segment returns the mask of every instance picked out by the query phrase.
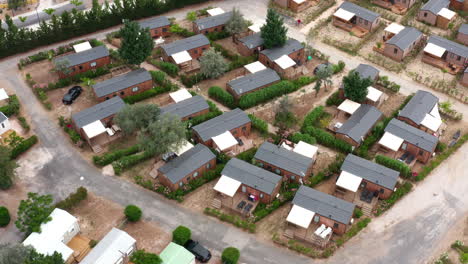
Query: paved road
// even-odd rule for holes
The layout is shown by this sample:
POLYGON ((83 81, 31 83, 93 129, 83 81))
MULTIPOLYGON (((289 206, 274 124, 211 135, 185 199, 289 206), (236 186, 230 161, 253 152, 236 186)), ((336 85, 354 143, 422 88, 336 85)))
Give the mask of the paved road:
MULTIPOLYGON (((219 253, 224 247, 233 245, 241 249, 244 263, 316 263, 322 261, 314 261, 280 248, 275 247, 235 228, 178 206, 175 202, 167 200, 156 194, 117 178, 103 175, 95 168, 82 159, 57 125, 55 120, 51 120, 48 115, 18 74, 16 66, 18 56, 0 62, 0 79, 6 82, 8 86, 16 91, 26 111, 32 117, 34 130, 40 139, 40 144, 22 159, 20 163, 29 165, 20 169, 22 178, 31 177, 25 181, 29 190, 44 193, 51 193, 58 198, 63 198, 79 186, 84 185, 92 191, 122 205, 133 203, 141 207, 147 219, 158 223, 168 232, 181 223, 191 227, 195 236, 219 253), (79 177, 85 177, 82 182, 79 177)), ((326 263, 424 263, 426 257, 437 245, 453 222, 467 211, 468 196, 464 195, 468 190, 468 182, 464 178, 464 162, 468 157, 468 146, 465 146, 414 191, 387 213, 373 222, 367 229, 341 249, 326 263)), ((266 1, 254 1, 241 0, 234 2, 229 0, 218 4, 228 10, 232 4, 239 6, 249 19, 260 20, 266 12, 266 1)), ((19 240, 19 234, 12 228, 4 235, 0 236, 0 242, 19 240)), ((346 61, 347 65, 357 64, 356 58, 350 59, 334 50, 325 50, 333 58, 337 57, 346 61)), ((186 12, 171 13, 171 16, 182 17, 186 12)), ((416 89, 419 87, 408 81, 408 89, 416 89)), ((92 35, 99 38, 106 34, 108 30, 92 35)), ((292 29, 290 34, 300 34, 292 29)))

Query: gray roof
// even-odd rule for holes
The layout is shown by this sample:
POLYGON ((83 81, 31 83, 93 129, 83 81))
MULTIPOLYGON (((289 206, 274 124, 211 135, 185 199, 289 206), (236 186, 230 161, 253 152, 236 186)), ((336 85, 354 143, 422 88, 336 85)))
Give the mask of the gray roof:
POLYGON ((382 117, 382 113, 378 109, 373 106, 365 104, 362 104, 343 125, 338 129, 336 133, 347 135, 349 137, 359 144, 362 143, 363 139, 366 135, 372 128, 378 120, 382 117))
POLYGON ((237 95, 241 95, 245 93, 249 92, 258 88, 272 83, 281 80, 280 76, 273 70, 269 68, 250 74, 249 74, 233 80, 229 81, 228 84, 233 90, 237 95))
POLYGON ((285 170, 295 174, 302 177, 307 176, 305 174, 309 168, 313 163, 313 159, 302 155, 293 151, 273 144, 269 142, 264 142, 259 148, 256 153, 254 157, 255 159, 264 161, 285 170))
POLYGON ((118 76, 104 81, 96 84, 92 86, 95 92, 97 97, 100 97, 116 92, 137 84, 153 79, 149 72, 146 69, 142 68, 118 76))
POLYGON ((284 55, 288 55, 296 51, 300 50, 304 48, 303 46, 298 40, 294 39, 288 39, 285 45, 283 46, 270 49, 266 49, 260 52, 263 54, 268 57, 271 61, 273 61, 279 58, 284 55))
POLYGON ((101 58, 109 56, 109 52, 106 46, 105 45, 101 45, 93 48, 76 53, 74 53, 55 58, 53 63, 56 63, 62 61, 68 61, 68 66, 74 66, 79 65, 86 62, 90 62, 98 59, 101 58))
POLYGON ((379 73, 379 70, 376 68, 370 65, 366 64, 359 64, 358 67, 355 68, 354 71, 358 72, 361 78, 370 78, 373 82, 379 73))
POLYGON ((226 12, 218 15, 205 17, 205 18, 198 19, 194 21, 195 24, 199 30, 207 29, 210 28, 226 24, 232 16, 232 11, 228 12, 226 12))
POLYGON ((161 108, 161 112, 164 113, 168 113, 173 114, 181 118, 183 118, 199 112, 209 108, 209 106, 206 101, 202 96, 198 95, 197 95, 179 102, 177 103, 171 104, 161 108))
POLYGON ((166 16, 160 16, 140 21, 137 23, 139 24, 141 28, 148 28, 152 29, 159 28, 161 27, 170 25, 170 22, 166 16))
POLYGON ((428 11, 434 14, 437 14, 442 8, 446 8, 449 6, 450 2, 449 0, 429 0, 426 4, 422 6, 420 10, 424 11, 428 11))
POLYGON ((438 103, 439 99, 431 93, 426 91, 418 90, 416 93, 400 112, 399 116, 407 118, 415 122, 418 126, 422 122, 426 115, 431 112, 436 105, 438 103))
POLYGON ((8 119, 8 117, 2 112, 0 112, 0 123, 1 123, 8 119))
POLYGON ((272 194, 275 188, 281 181, 282 177, 273 173, 241 160, 236 158, 232 158, 225 166, 221 173, 223 175, 236 180, 250 187, 270 195, 272 194))
POLYGON ((341 170, 362 178, 368 181, 391 190, 393 190, 398 180, 399 176, 399 172, 388 168, 379 164, 373 162, 354 155, 352 154, 348 154, 341 167, 341 170))
POLYGON ((192 172, 212 160, 216 158, 212 151, 207 147, 201 144, 197 144, 192 148, 179 156, 170 161, 163 166, 157 169, 162 173, 174 184, 178 182, 192 172))
POLYGON ((167 55, 168 56, 172 56, 172 55, 182 51, 186 51, 206 45, 210 44, 209 40, 202 34, 198 34, 187 38, 178 40, 168 44, 162 45, 161 47, 167 55))
POLYGON ((354 210, 355 206, 354 204, 338 198, 334 196, 321 192, 311 188, 304 185, 301 185, 296 193, 294 198, 292 204, 296 205, 320 215, 338 222, 348 225, 352 217, 354 210))
POLYGON ((131 247, 135 247, 136 240, 126 233, 126 232, 113 227, 111 231, 105 235, 105 236, 85 257, 79 264, 94 264, 111 263, 115 263, 122 252, 122 251, 126 251, 131 247))
POLYGON ((264 43, 264 41, 262 37, 261 38, 261 33, 255 33, 255 34, 244 37, 238 40, 245 46, 250 49, 252 49, 263 45, 264 43))
POLYGON ((458 31, 459 33, 466 34, 468 35, 468 24, 462 24, 458 31))
POLYGON ((448 51, 457 55, 461 56, 465 58, 468 58, 468 47, 458 43, 449 40, 438 36, 433 35, 428 39, 428 43, 432 43, 436 45, 444 48, 448 51))
POLYGON ((341 8, 345 10, 355 14, 356 16, 364 19, 371 22, 375 21, 379 16, 380 18, 380 14, 371 11, 367 9, 350 2, 343 2, 340 6, 339 8, 341 8))
POLYGON ((193 129, 200 137, 204 142, 227 131, 237 128, 251 122, 250 118, 248 116, 245 112, 238 108, 237 108, 229 112, 226 112, 221 115, 209 120, 202 123, 193 127, 193 129))
POLYGON ((385 132, 388 132, 398 137, 403 139, 407 142, 420 148, 424 150, 432 153, 434 150, 438 142, 438 138, 434 136, 412 126, 406 123, 394 118, 390 122, 385 129, 385 132))
POLYGON ((405 50, 409 47, 415 42, 422 36, 422 33, 418 30, 412 27, 405 27, 404 29, 387 41, 387 44, 391 44, 396 46, 400 48, 401 50, 405 50))
POLYGON ((125 103, 123 101, 120 97, 114 97, 110 99, 103 102, 81 111, 72 115, 72 119, 77 127, 77 128, 81 128, 95 121, 104 119, 117 113, 123 108, 125 107, 125 103))

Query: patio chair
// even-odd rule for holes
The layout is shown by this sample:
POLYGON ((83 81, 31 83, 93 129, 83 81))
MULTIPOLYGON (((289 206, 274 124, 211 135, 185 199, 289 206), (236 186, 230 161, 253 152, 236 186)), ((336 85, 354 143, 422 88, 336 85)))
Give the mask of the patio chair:
POLYGON ((238 209, 243 209, 243 208, 246 204, 246 202, 245 201, 241 201, 237 206, 238 209))
POLYGON ((360 196, 360 200, 362 201, 366 201, 366 198, 369 191, 367 189, 363 189, 360 196))
POLYGON ((326 227, 323 223, 314 233, 314 234, 319 236, 326 228, 326 227))
POLYGON ((327 228, 327 229, 320 234, 320 237, 324 239, 332 232, 332 228, 330 227, 327 228))
POLYGON ((244 208, 244 212, 246 213, 250 213, 249 212, 253 206, 251 203, 248 203, 246 207, 244 208))

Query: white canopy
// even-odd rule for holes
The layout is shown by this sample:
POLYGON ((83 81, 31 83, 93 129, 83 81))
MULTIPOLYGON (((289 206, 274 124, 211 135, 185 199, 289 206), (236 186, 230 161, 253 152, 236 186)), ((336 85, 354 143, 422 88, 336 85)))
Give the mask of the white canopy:
POLYGON ((300 4, 306 1, 307 0, 293 0, 295 3, 300 4))
POLYGON ((284 55, 279 58, 275 60, 275 63, 279 65, 282 69, 286 69, 295 65, 296 65, 295 61, 291 59, 288 55, 284 55))
POLYGON ((178 91, 174 92, 173 92, 169 94, 172 100, 176 103, 177 103, 184 100, 191 98, 193 96, 185 89, 179 89, 178 91))
POLYGON ((436 45, 432 43, 428 43, 424 49, 424 52, 426 52, 440 58, 442 57, 446 50, 446 49, 436 45))
POLYGON ((438 15, 439 15, 449 20, 451 20, 456 14, 456 13, 446 8, 442 8, 438 13, 438 15))
POLYGON ((341 8, 340 8, 334 13, 334 17, 335 16, 346 21, 348 21, 352 19, 355 15, 354 13, 348 11, 341 8))
POLYGON ((212 138, 217 147, 222 151, 238 144, 238 142, 235 138, 231 133, 230 131, 227 131, 217 136, 213 137, 212 138))
POLYGON ((162 37, 158 37, 160 38, 156 38, 154 41, 154 44, 157 45, 163 44, 165 41, 166 40, 162 37))
POLYGON ((218 7, 215 8, 207 10, 207 12, 210 16, 214 16, 219 15, 224 13, 226 12, 222 9, 218 7))
POLYGON ((185 140, 184 140, 183 144, 176 150, 173 152, 178 156, 179 156, 183 154, 185 152, 189 150, 194 147, 189 141, 185 140))
POLYGON ((379 144, 388 148, 394 151, 398 151, 404 140, 388 132, 385 132, 382 138, 380 139, 379 144))
POLYGON ((441 119, 438 108, 438 104, 436 102, 436 104, 432 110, 431 109, 430 115, 431 115, 436 118, 441 119))
POLYGON ((106 132, 106 129, 100 120, 98 120, 84 126, 83 129, 85 133, 89 139, 93 138, 101 134, 106 132))
POLYGON ((266 69, 266 66, 261 63, 262 62, 256 61, 255 62, 248 64, 244 66, 250 73, 253 73, 266 69))
POLYGON ((429 114, 426 114, 426 115, 422 121, 421 124, 426 127, 435 132, 436 131, 437 131, 442 123, 442 120, 439 118, 437 118, 429 114))
POLYGON ((281 148, 282 147, 290 151, 291 151, 294 149, 292 148, 284 142, 281 144, 281 148))
POLYGON ((354 175, 345 171, 342 171, 336 183, 336 185, 351 191, 355 193, 358 189, 360 184, 361 184, 362 178, 354 175))
POLYGON ((214 185, 214 190, 215 190, 231 197, 233 197, 237 191, 241 184, 242 183, 238 181, 229 177, 222 175, 215 186, 214 185))
POLYGON ((348 99, 345 100, 345 101, 341 103, 338 107, 339 110, 343 111, 352 115, 360 106, 360 104, 355 102, 348 99))
POLYGON ((257 23, 255 24, 254 24, 248 27, 249 29, 250 30, 255 33, 256 33, 260 32, 261 26, 262 28, 263 23, 257 23))
POLYGON ((176 64, 180 64, 185 62, 190 61, 193 59, 187 51, 182 51, 177 53, 176 53, 172 55, 172 57, 174 60, 176 64))
POLYGON ((405 28, 405 27, 396 23, 392 23, 384 29, 387 32, 394 33, 392 34, 397 34, 405 28))
POLYGON ((293 205, 292 209, 288 215, 286 220, 289 222, 304 228, 307 229, 309 226, 315 214, 316 213, 296 205, 293 205))
POLYGON ((74 45, 73 47, 76 53, 87 50, 92 49, 92 48, 89 42, 87 41, 79 44, 74 45))
POLYGON ((6 92, 4 88, 0 88, 0 101, 4 100, 9 98, 9 97, 6 92))
POLYGON ((377 102, 379 100, 383 93, 375 88, 371 86, 369 87, 368 88, 368 93, 366 97, 368 99, 374 102, 377 102))
POLYGON ((293 150, 293 151, 309 158, 314 158, 318 150, 318 147, 312 145, 302 141, 299 141, 295 146, 293 150))

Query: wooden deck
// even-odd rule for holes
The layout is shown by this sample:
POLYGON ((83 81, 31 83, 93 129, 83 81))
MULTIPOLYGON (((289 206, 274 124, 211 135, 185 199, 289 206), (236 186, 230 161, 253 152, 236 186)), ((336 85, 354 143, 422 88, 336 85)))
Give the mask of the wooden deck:
MULTIPOLYGON (((255 201, 249 201, 248 199, 248 195, 247 193, 243 193, 239 191, 233 196, 235 197, 229 197, 225 195, 218 194, 213 201, 220 200, 221 202, 221 206, 230 210, 236 213, 246 217, 249 217, 251 214, 255 209, 259 203, 259 200, 255 201), (248 205, 250 205, 250 209, 248 211, 244 210, 246 209, 248 205), (238 207, 240 206, 238 205, 244 202, 242 208, 238 207)), ((212 206, 213 204, 214 206, 215 202, 213 202, 212 206)))
POLYGON ((352 203, 354 204, 363 211, 364 215, 369 216, 369 218, 372 214, 372 212, 376 205, 378 201, 378 197, 373 197, 370 203, 363 201, 360 199, 362 192, 365 188, 360 187, 356 193, 352 192, 353 191, 345 190, 343 192, 342 188, 337 188, 335 191, 335 196, 342 199, 352 203))
POLYGON ((428 55, 424 54, 422 58, 422 61, 433 66, 441 69, 445 69, 449 74, 455 75, 464 70, 463 68, 455 65, 451 65, 447 62, 442 59, 437 59, 428 55))
POLYGON ((79 234, 78 234, 66 245, 73 250, 73 257, 75 261, 75 263, 78 263, 82 261, 85 256, 89 253, 91 249, 89 243, 90 243, 90 239, 79 234))
POLYGON ((313 233, 322 225, 313 221, 312 221, 307 229, 299 227, 289 223, 283 235, 288 238, 293 238, 317 246, 321 248, 325 248, 328 244, 330 240, 333 235, 333 232, 324 238, 323 238, 313 233))

